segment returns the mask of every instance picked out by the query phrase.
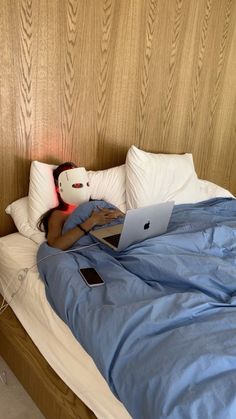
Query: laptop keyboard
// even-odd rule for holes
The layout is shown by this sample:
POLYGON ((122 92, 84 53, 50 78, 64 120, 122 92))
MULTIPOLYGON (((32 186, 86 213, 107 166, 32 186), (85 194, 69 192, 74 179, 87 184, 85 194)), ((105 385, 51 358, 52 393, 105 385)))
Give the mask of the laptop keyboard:
POLYGON ((103 239, 115 247, 118 247, 119 242, 121 234, 114 234, 116 235, 106 236, 108 237, 103 237, 103 239))

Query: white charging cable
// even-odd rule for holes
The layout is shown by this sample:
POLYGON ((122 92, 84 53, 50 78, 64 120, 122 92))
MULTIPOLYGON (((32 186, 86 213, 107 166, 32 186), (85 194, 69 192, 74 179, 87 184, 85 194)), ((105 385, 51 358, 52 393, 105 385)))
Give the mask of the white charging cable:
POLYGON ((3 313, 10 304, 14 297, 19 291, 22 286, 24 281, 27 276, 28 272, 36 266, 41 262, 51 257, 66 253, 82 250, 88 248, 99 245, 101 243, 97 242, 99 243, 94 243, 89 245, 62 251, 56 252, 55 254, 51 254, 46 256, 42 258, 30 267, 19 270, 17 274, 17 279, 19 280, 20 284, 16 291, 14 291, 11 295, 10 299, 7 303, 6 297, 6 293, 10 286, 15 280, 15 277, 13 278, 3 291, 3 300, 1 304, 0 311, 0 315, 3 313))

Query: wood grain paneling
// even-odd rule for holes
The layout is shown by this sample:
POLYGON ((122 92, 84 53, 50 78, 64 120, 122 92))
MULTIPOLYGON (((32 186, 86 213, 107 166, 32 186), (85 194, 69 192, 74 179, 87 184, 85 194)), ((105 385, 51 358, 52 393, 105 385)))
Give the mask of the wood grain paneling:
POLYGON ((0 41, 1 49, 0 72, 1 210, 0 233, 5 234, 13 229, 12 221, 3 212, 8 203, 27 194, 30 162, 35 159, 54 163, 66 160, 72 160, 91 169, 107 168, 124 162, 126 153, 132 143, 148 151, 174 153, 192 152, 198 176, 212 181, 236 193, 236 51, 236 2, 231 0, 12 0, 0 0, 0 41))

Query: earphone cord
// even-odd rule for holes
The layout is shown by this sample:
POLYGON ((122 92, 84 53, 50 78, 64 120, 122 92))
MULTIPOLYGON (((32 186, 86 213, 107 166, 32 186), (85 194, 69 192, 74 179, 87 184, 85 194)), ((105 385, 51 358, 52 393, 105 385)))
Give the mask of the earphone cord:
POLYGON ((23 281, 26 277, 29 271, 39 264, 41 262, 51 257, 56 256, 63 253, 68 253, 81 250, 95 246, 99 245, 99 243, 94 243, 89 245, 70 249, 62 251, 56 252, 55 254, 51 254, 44 257, 39 260, 34 264, 31 267, 22 269, 17 273, 17 277, 20 282, 20 286, 17 289, 11 296, 10 300, 7 303, 6 298, 6 293, 12 283, 15 279, 15 276, 6 287, 6 288, 2 290, 3 292, 3 298, 0 309, 0 315, 3 313, 10 304, 14 297, 18 292, 22 286, 23 282, 23 281))

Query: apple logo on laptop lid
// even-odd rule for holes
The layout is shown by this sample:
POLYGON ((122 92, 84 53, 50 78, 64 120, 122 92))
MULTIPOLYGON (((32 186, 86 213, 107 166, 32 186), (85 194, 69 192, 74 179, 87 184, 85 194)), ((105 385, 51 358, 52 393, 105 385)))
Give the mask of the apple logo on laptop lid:
POLYGON ((144 230, 145 230, 149 229, 150 225, 150 221, 148 221, 148 222, 144 224, 144 230))

